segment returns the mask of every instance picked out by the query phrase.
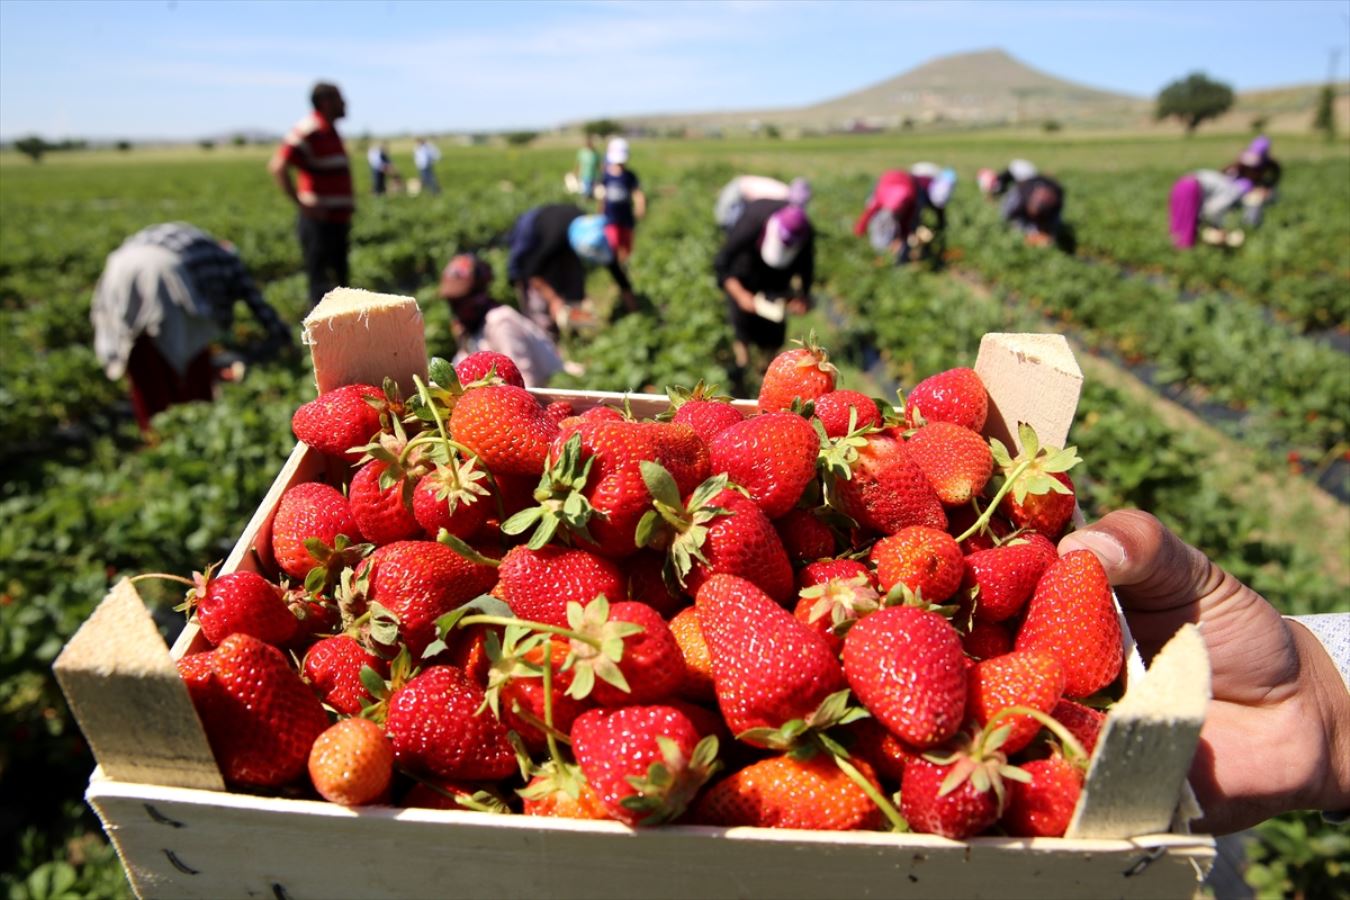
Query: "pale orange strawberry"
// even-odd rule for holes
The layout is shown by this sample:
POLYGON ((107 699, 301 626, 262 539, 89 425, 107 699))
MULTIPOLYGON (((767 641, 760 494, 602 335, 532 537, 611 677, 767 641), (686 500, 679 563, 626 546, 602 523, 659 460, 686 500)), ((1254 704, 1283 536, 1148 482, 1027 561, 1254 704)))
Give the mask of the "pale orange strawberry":
POLYGON ((1123 664, 1122 632, 1105 571, 1095 555, 1085 550, 1071 551, 1051 565, 1042 577, 1029 603, 1015 642, 1016 649, 1043 651, 1056 656, 1066 669, 1064 695, 1070 698, 1087 697, 1111 684, 1119 674, 1123 664))
POLYGON ((794 401, 812 401, 824 394, 834 390, 837 370, 828 360, 828 354, 813 342, 811 338, 801 346, 780 352, 770 363, 764 375, 758 400, 760 412, 778 412, 790 409, 794 401))
MULTIPOLYGON (((1064 670, 1058 659, 1046 652, 1014 651, 1007 654, 977 662, 967 676, 966 714, 983 727, 1000 712, 1010 707, 1023 706, 1049 714, 1061 699, 1064 685, 1064 670)), ((1000 749, 1010 755, 1026 747, 1041 729, 1040 723, 1028 715, 1017 715, 1000 721, 1011 728, 1000 749)))
POLYGON ((707 646, 700 631, 695 607, 691 606, 682 610, 671 619, 669 626, 683 657, 686 667, 680 690, 680 695, 698 702, 714 701, 715 696, 712 665, 707 646))
POLYGON ((869 559, 876 568, 879 589, 887 593, 900 586, 911 594, 929 603, 939 604, 950 598, 960 585, 964 571, 964 564, 960 549, 953 537, 941 530, 924 526, 909 526, 875 542, 869 554, 869 559))
POLYGON ((960 506, 979 496, 992 475, 994 462, 989 445, 979 433, 958 425, 946 422, 932 422, 920 428, 904 444, 909 456, 923 471, 942 503, 947 506, 960 506))
POLYGON ((548 449, 558 432, 558 425, 548 417, 536 399, 524 389, 510 385, 490 385, 467 390, 456 402, 449 423, 451 436, 474 453, 493 474, 511 474, 538 477, 543 471, 548 449))
MULTIPOLYGON (((817 754, 806 759, 780 755, 757 761, 733 773, 710 787, 697 804, 691 819, 699 824, 727 827, 743 826, 833 831, 878 830, 882 820, 880 811, 864 791, 845 774, 828 754, 817 754)), ((852 764, 879 790, 876 777, 867 763, 855 758, 852 764)))
POLYGON ((967 368, 955 368, 932 375, 920 381, 909 393, 906 404, 906 417, 911 429, 925 422, 949 422, 979 432, 983 429, 988 412, 988 396, 985 386, 974 370, 967 368))
POLYGON ((326 729, 314 742, 308 757, 308 768, 311 781, 318 793, 328 801, 346 806, 360 806, 387 801, 389 788, 393 773, 394 752, 391 744, 379 726, 372 719, 350 718, 338 722, 326 729))

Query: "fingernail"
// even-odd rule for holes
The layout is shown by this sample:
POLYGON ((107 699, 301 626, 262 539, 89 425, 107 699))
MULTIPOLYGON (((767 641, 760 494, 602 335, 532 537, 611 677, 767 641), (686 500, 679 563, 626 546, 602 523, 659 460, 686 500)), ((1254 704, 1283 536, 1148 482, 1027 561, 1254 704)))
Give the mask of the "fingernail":
POLYGON ((1125 562, 1125 549, 1117 539, 1104 531, 1084 530, 1068 535, 1061 543, 1061 552, 1077 549, 1085 549, 1094 553, 1106 568, 1117 567, 1125 562))

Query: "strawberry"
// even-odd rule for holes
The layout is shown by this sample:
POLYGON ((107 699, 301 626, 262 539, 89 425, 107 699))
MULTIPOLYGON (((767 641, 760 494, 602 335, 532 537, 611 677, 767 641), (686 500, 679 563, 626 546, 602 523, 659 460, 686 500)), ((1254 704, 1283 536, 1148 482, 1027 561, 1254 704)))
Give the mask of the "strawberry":
POLYGON ((722 430, 743 420, 746 415, 729 402, 730 398, 717 394, 715 389, 700 382, 691 390, 676 388, 667 391, 671 401, 671 421, 689 426, 706 443, 722 430))
POLYGON ((305 545, 312 538, 332 550, 335 546, 337 537, 341 534, 356 544, 364 539, 346 498, 331 486, 314 481, 292 486, 282 496, 272 520, 272 549, 277 563, 283 572, 297 579, 304 579, 310 571, 321 563, 305 545))
POLYGON ((912 429, 926 422, 949 422, 977 432, 982 431, 987 417, 988 405, 988 394, 978 375, 970 368, 955 368, 932 375, 920 381, 910 392, 906 404, 906 419, 912 429))
POLYGON ((718 433, 708 445, 713 473, 726 473, 733 484, 743 487, 769 518, 774 519, 786 514, 795 504, 814 477, 820 444, 814 429, 804 418, 791 413, 765 413, 732 425, 718 433))
POLYGON ((533 395, 522 388, 510 385, 490 385, 468 389, 456 402, 449 423, 452 438, 465 446, 494 474, 511 474, 537 477, 542 473, 549 446, 558 433, 558 425, 548 417, 533 395))
POLYGON ((712 664, 707 645, 699 628, 696 609, 692 605, 682 610, 671 619, 669 628, 681 652, 685 665, 684 675, 679 692, 681 696, 697 702, 713 701, 716 697, 714 687, 712 664))
POLYGON ((1002 762, 1001 754, 991 761, 981 761, 964 754, 957 754, 948 763, 938 763, 922 756, 911 759, 905 767, 901 783, 901 811, 912 829, 917 832, 935 834, 955 840, 965 840, 989 828, 998 820, 1000 813, 999 793, 994 790, 991 781, 999 777, 997 772, 990 774, 989 768, 1002 762))
POLYGON ((460 606, 492 587, 497 573, 489 566, 469 561, 450 548, 436 541, 398 541, 377 549, 357 570, 368 579, 367 600, 380 605, 392 612, 398 623, 398 635, 416 661, 436 636, 435 620, 460 606))
MULTIPOLYGON (((1049 654, 1029 651, 1015 651, 976 663, 967 676, 966 714, 983 727, 997 714, 1008 707, 1023 706, 1049 713, 1061 699, 1064 685, 1064 670, 1058 659, 1049 654)), ((1029 716, 1018 715, 1001 721, 1011 728, 1001 747, 1006 754, 1013 754, 1027 746, 1041 729, 1040 723, 1029 716)))
POLYGON ((1020 423, 1018 435, 1022 448, 1015 458, 997 438, 990 441, 993 457, 1003 483, 999 490, 999 510, 1018 528, 1037 531, 1053 541, 1059 537, 1072 515, 1075 504, 1073 483, 1066 473, 1080 461, 1074 446, 1063 449, 1043 447, 1033 429, 1025 423, 1020 423))
POLYGON ((610 816, 629 825, 655 825, 679 817, 714 770, 718 744, 714 738, 700 739, 697 729, 683 713, 669 706, 658 705, 589 710, 575 721, 570 734, 572 747, 585 778, 592 785, 610 816))
POLYGON ((845 638, 842 656, 844 672, 855 695, 880 723, 901 739, 918 748, 932 747, 953 736, 962 724, 966 691, 960 639, 952 625, 938 613, 907 606, 894 606, 865 616, 852 627, 845 638))
POLYGON ((1029 493, 1019 502, 1012 493, 1003 499, 1000 509, 1016 527, 1039 533, 1053 541, 1060 537, 1072 516, 1076 503, 1075 486, 1069 475, 1062 472, 1051 473, 1049 477, 1062 486, 1065 492, 1055 489, 1042 493, 1029 493))
POLYGON ((1025 783, 1014 781, 1008 786, 1007 804, 1001 822, 1010 835, 1021 837, 1063 837, 1072 817, 1082 790, 1084 775, 1082 768, 1068 761, 1057 751, 1049 757, 1023 763, 1020 767, 1031 779, 1025 783))
POLYGON ((497 584, 492 593, 507 604, 518 618, 561 627, 567 624, 567 603, 575 602, 585 606, 601 595, 617 603, 626 599, 626 580, 617 565, 612 561, 585 550, 547 545, 536 551, 522 545, 512 548, 500 562, 497 584))
POLYGON ((801 589, 793 613, 794 617, 825 637, 832 651, 837 655, 842 648, 843 642, 841 634, 858 619, 880 608, 881 599, 869 572, 850 576, 833 578, 801 589))
POLYGON ((575 415, 575 410, 573 406, 570 402, 563 400, 556 400, 549 403, 544 407, 545 415, 551 420, 559 424, 575 415))
POLYGON ((453 456, 449 465, 439 464, 416 483, 412 498, 413 514, 425 535, 434 539, 443 528, 456 537, 467 540, 475 534, 493 510, 488 488, 482 483, 487 475, 474 459, 463 459, 453 456))
POLYGON ((399 766, 415 774, 455 780, 494 780, 506 778, 516 770, 516 761, 504 727, 484 706, 484 693, 457 668, 450 666, 433 666, 424 670, 393 693, 389 699, 385 726, 399 766))
POLYGON ((813 415, 822 425, 828 438, 840 438, 861 427, 881 428, 884 422, 876 402, 859 392, 850 390, 835 390, 818 396, 814 402, 813 415))
POLYGON ((695 600, 698 623, 712 662, 715 689, 719 705, 731 731, 741 739, 761 747, 773 743, 762 736, 746 737, 750 729, 778 729, 794 719, 809 720, 827 698, 845 688, 843 671, 824 637, 792 616, 752 582, 732 575, 712 575, 698 591, 695 600))
POLYGON ((677 583, 665 576, 665 556, 652 550, 643 550, 625 560, 625 567, 628 573, 628 596, 631 600, 649 605, 665 618, 669 618, 688 605, 689 599, 680 591, 677 583))
POLYGON ((1089 756, 1093 753, 1102 727, 1107 715, 1100 711, 1063 698, 1051 711, 1051 717, 1061 723, 1083 747, 1089 756))
POLYGON ((847 734, 851 740, 849 748, 853 755, 868 762, 879 775, 898 785, 902 778, 905 765, 920 753, 907 745, 873 718, 865 718, 847 725, 847 734))
POLYGON ((423 529, 414 515, 411 501, 414 483, 383 461, 375 459, 362 466, 352 478, 349 488, 349 504, 357 524, 365 538, 378 546, 423 536, 423 529))
POLYGON ((495 653, 488 674, 487 696, 491 707, 506 728, 517 733, 531 753, 542 753, 546 748, 545 732, 535 723, 551 721, 554 728, 566 735, 578 715, 595 704, 589 699, 579 700, 567 694, 573 680, 573 670, 562 670, 570 650, 567 641, 557 636, 545 636, 543 641, 516 642, 514 634, 508 634, 506 641, 495 653), (552 669, 548 716, 545 707, 545 694, 542 668, 547 654, 552 669))
MULTIPOLYGON (((700 824, 728 827, 742 826, 840 831, 851 830, 877 830, 882 824, 881 813, 866 793, 837 766, 829 755, 818 753, 805 760, 788 755, 773 756, 753 763, 733 773, 710 787, 695 807, 693 820, 700 824)), ((861 760, 853 760, 854 764, 875 787, 880 788, 869 765, 861 760)))
POLYGON ((213 689, 215 650, 187 654, 176 661, 176 665, 179 675, 186 686, 195 706, 199 701, 206 702, 208 692, 213 689))
POLYGON ((524 389, 524 380, 517 366, 508 356, 493 351, 481 350, 467 355, 453 367, 461 384, 466 386, 485 381, 490 384, 504 384, 524 389))
POLYGON ((550 759, 531 779, 527 786, 518 792, 523 798, 522 811, 524 815, 589 820, 606 820, 611 818, 599 795, 580 773, 579 767, 569 764, 562 767, 550 759), (564 767, 567 774, 559 774, 564 767))
POLYGON ((977 622, 995 623, 1007 620, 1019 613, 1031 596, 1039 579, 1056 557, 1054 549, 1041 535, 1031 534, 1036 541, 1020 540, 968 554, 964 561, 963 592, 973 603, 973 614, 977 622))
POLYGON ((778 533, 791 562, 795 564, 804 564, 832 556, 835 551, 835 537, 830 528, 811 510, 795 508, 774 520, 773 524, 778 533))
POLYGON ((799 590, 837 580, 845 580, 861 575, 867 578, 872 587, 876 587, 875 574, 857 559, 842 558, 840 559, 821 559, 807 564, 797 573, 797 586, 799 590))
MULTIPOLYGON (((647 705, 667 699, 677 693, 685 680, 684 659, 680 648, 667 624, 656 611, 641 603, 623 602, 609 606, 609 621, 626 622, 640 626, 640 632, 623 637, 623 651, 617 665, 628 687, 626 691, 604 680, 596 679, 591 695, 593 700, 601 706, 647 705)), ((585 653, 584 648, 574 641, 572 645, 574 653, 585 653)))
POLYGON ((341 714, 358 715, 365 705, 374 701, 360 678, 362 669, 368 666, 383 678, 389 675, 388 663, 367 650, 354 638, 348 635, 337 635, 317 641, 304 656, 301 668, 302 677, 312 687, 323 702, 341 714))
POLYGON ((203 634, 212 645, 218 645, 232 633, 246 633, 275 646, 283 646, 295 638, 300 628, 300 623, 287 605, 286 594, 281 588, 254 572, 240 571, 212 577, 210 570, 205 574, 194 575, 194 588, 189 592, 188 606, 195 606, 197 618, 203 634))
POLYGON ((292 669, 282 651, 247 634, 229 635, 211 654, 210 676, 205 675, 200 664, 186 666, 190 675, 189 692, 225 781, 246 787, 276 788, 296 780, 304 771, 313 742, 328 727, 328 719, 320 703, 292 669))
POLYGON ((977 621, 971 625, 968 632, 962 636, 962 647, 967 656, 977 660, 988 659, 1006 654, 1013 649, 1013 636, 1004 625, 997 623, 977 621))
POLYGON ((910 526, 878 541, 870 550, 869 559, 876 568, 879 590, 888 593, 897 587, 929 603, 942 603, 953 595, 959 586, 964 572, 964 561, 956 541, 944 531, 924 526, 910 526))
POLYGON ((922 470, 942 503, 947 506, 962 506, 979 496, 992 475, 993 459, 989 444, 978 432, 948 422, 932 422, 918 429, 906 442, 907 454, 922 470))
POLYGON ((292 430, 297 439, 329 456, 344 458, 351 463, 357 462, 364 453, 363 449, 381 430, 381 411, 387 407, 385 394, 379 387, 363 384, 340 386, 298 407, 292 417, 292 430))
POLYGON ((834 390, 837 370, 828 360, 828 354, 814 343, 813 336, 799 347, 780 352, 770 363, 763 378, 758 400, 759 409, 763 413, 785 411, 791 408, 794 401, 812 401, 824 394, 834 390))
POLYGON ((421 777, 404 795, 401 805, 405 807, 448 810, 461 810, 500 813, 509 812, 508 806, 496 795, 460 781, 421 777))
POLYGON ((883 433, 851 436, 835 441, 826 453, 827 498, 831 506, 852 519, 863 529, 880 534, 892 534, 907 526, 916 524, 945 530, 947 520, 941 503, 922 470, 909 458, 902 441, 883 433))
POLYGON ((361 806, 386 800, 393 773, 394 752, 389 740, 378 725, 369 719, 351 718, 336 723, 325 730, 314 742, 308 758, 308 768, 311 780, 317 792, 326 800, 346 806, 361 806))
POLYGON ((1056 656, 1065 668, 1064 695, 1070 698, 1086 697, 1112 684, 1123 665, 1122 632, 1106 574, 1097 558, 1090 551, 1078 550, 1069 553, 1052 564, 1041 578, 1029 603, 1015 642, 1016 650, 1040 650, 1056 656))

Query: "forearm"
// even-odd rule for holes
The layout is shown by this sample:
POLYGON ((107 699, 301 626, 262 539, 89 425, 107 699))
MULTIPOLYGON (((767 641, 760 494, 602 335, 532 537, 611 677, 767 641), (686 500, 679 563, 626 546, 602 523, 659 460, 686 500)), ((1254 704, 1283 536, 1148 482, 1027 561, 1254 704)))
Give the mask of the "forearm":
POLYGON ((545 279, 538 277, 531 277, 528 282, 529 288, 543 297, 551 313, 555 314, 563 306, 565 301, 545 279))
POLYGON ((1299 807, 1329 811, 1350 811, 1350 691, 1326 648, 1314 634, 1297 621, 1289 621, 1289 627, 1300 658, 1300 679, 1316 710, 1324 746, 1323 763, 1300 795, 1299 807))
POLYGON ((745 287, 738 278, 733 276, 725 279, 722 286, 725 291, 738 306, 748 312, 754 309, 754 294, 745 287))
POLYGON ((298 196, 291 175, 289 168, 281 158, 274 157, 269 165, 269 169, 274 181, 293 204, 300 205, 298 196))

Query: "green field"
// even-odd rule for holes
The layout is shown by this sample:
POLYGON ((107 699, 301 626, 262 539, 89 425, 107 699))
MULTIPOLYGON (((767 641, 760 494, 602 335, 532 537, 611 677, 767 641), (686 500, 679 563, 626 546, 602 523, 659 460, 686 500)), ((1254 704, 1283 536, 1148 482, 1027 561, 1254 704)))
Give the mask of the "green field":
MULTIPOLYGON (((1129 504, 1150 509, 1289 613, 1344 610, 1350 591, 1350 511, 1316 484, 1346 493, 1344 462, 1350 459, 1350 360, 1345 351, 1350 293, 1350 145, 1280 136, 1274 146, 1286 172, 1279 202, 1239 254, 1173 253, 1166 239, 1166 191, 1189 168, 1226 164, 1243 138, 1016 135, 1002 132, 957 136, 866 136, 799 140, 635 141, 632 166, 643 178, 651 213, 639 230, 631 274, 648 310, 567 340, 566 351, 587 370, 562 386, 612 390, 661 390, 666 384, 725 379, 731 338, 710 269, 718 238, 710 215, 717 189, 742 172, 813 178, 812 218, 818 229, 819 310, 793 329, 816 328, 841 364, 847 385, 875 392, 906 388, 936 370, 972 363, 980 336, 987 331, 1063 330, 1080 351, 1088 381, 1073 437, 1085 459, 1081 498, 1089 517, 1129 504), (961 178, 951 206, 947 265, 895 270, 849 231, 878 170, 922 159, 956 167, 961 178), (1023 156, 1062 179, 1079 251, 1075 256, 1024 248, 974 190, 974 170, 1023 156)), ((130 419, 125 385, 108 383, 93 356, 88 302, 105 257, 125 236, 151 223, 182 219, 235 242, 282 318, 298 324, 307 306, 292 212, 265 173, 266 148, 186 149, 52 154, 37 166, 11 154, 0 154, 0 423, 5 435, 0 513, 0 830, 6 841, 0 879, 11 897, 108 896, 127 890, 110 851, 79 797, 92 764, 50 675, 50 661, 114 579, 129 572, 198 570, 226 554, 290 448, 289 412, 313 391, 302 357, 257 364, 214 405, 174 408, 157 421, 159 439, 146 446, 130 419)), ((351 260, 354 286, 414 294, 423 302, 432 352, 452 352, 448 315, 433 290, 440 265, 457 250, 487 248, 504 298, 504 251, 492 243, 532 204, 561 200, 569 146, 443 148, 441 197, 360 197, 351 260)), ((1329 887, 1336 850, 1313 830, 1301 862, 1282 850, 1250 875, 1263 892, 1329 887)), ((1263 847, 1279 847, 1308 826, 1306 818, 1288 817, 1263 827, 1263 847)), ((176 630, 173 590, 146 588, 167 634, 176 630)), ((243 309, 230 346, 246 347, 259 333, 243 309)), ((607 311, 612 290, 603 274, 592 281, 600 308, 607 311)), ((396 164, 410 171, 406 148, 395 145, 396 164)), ((365 167, 357 165, 358 191, 367 189, 365 167)))

